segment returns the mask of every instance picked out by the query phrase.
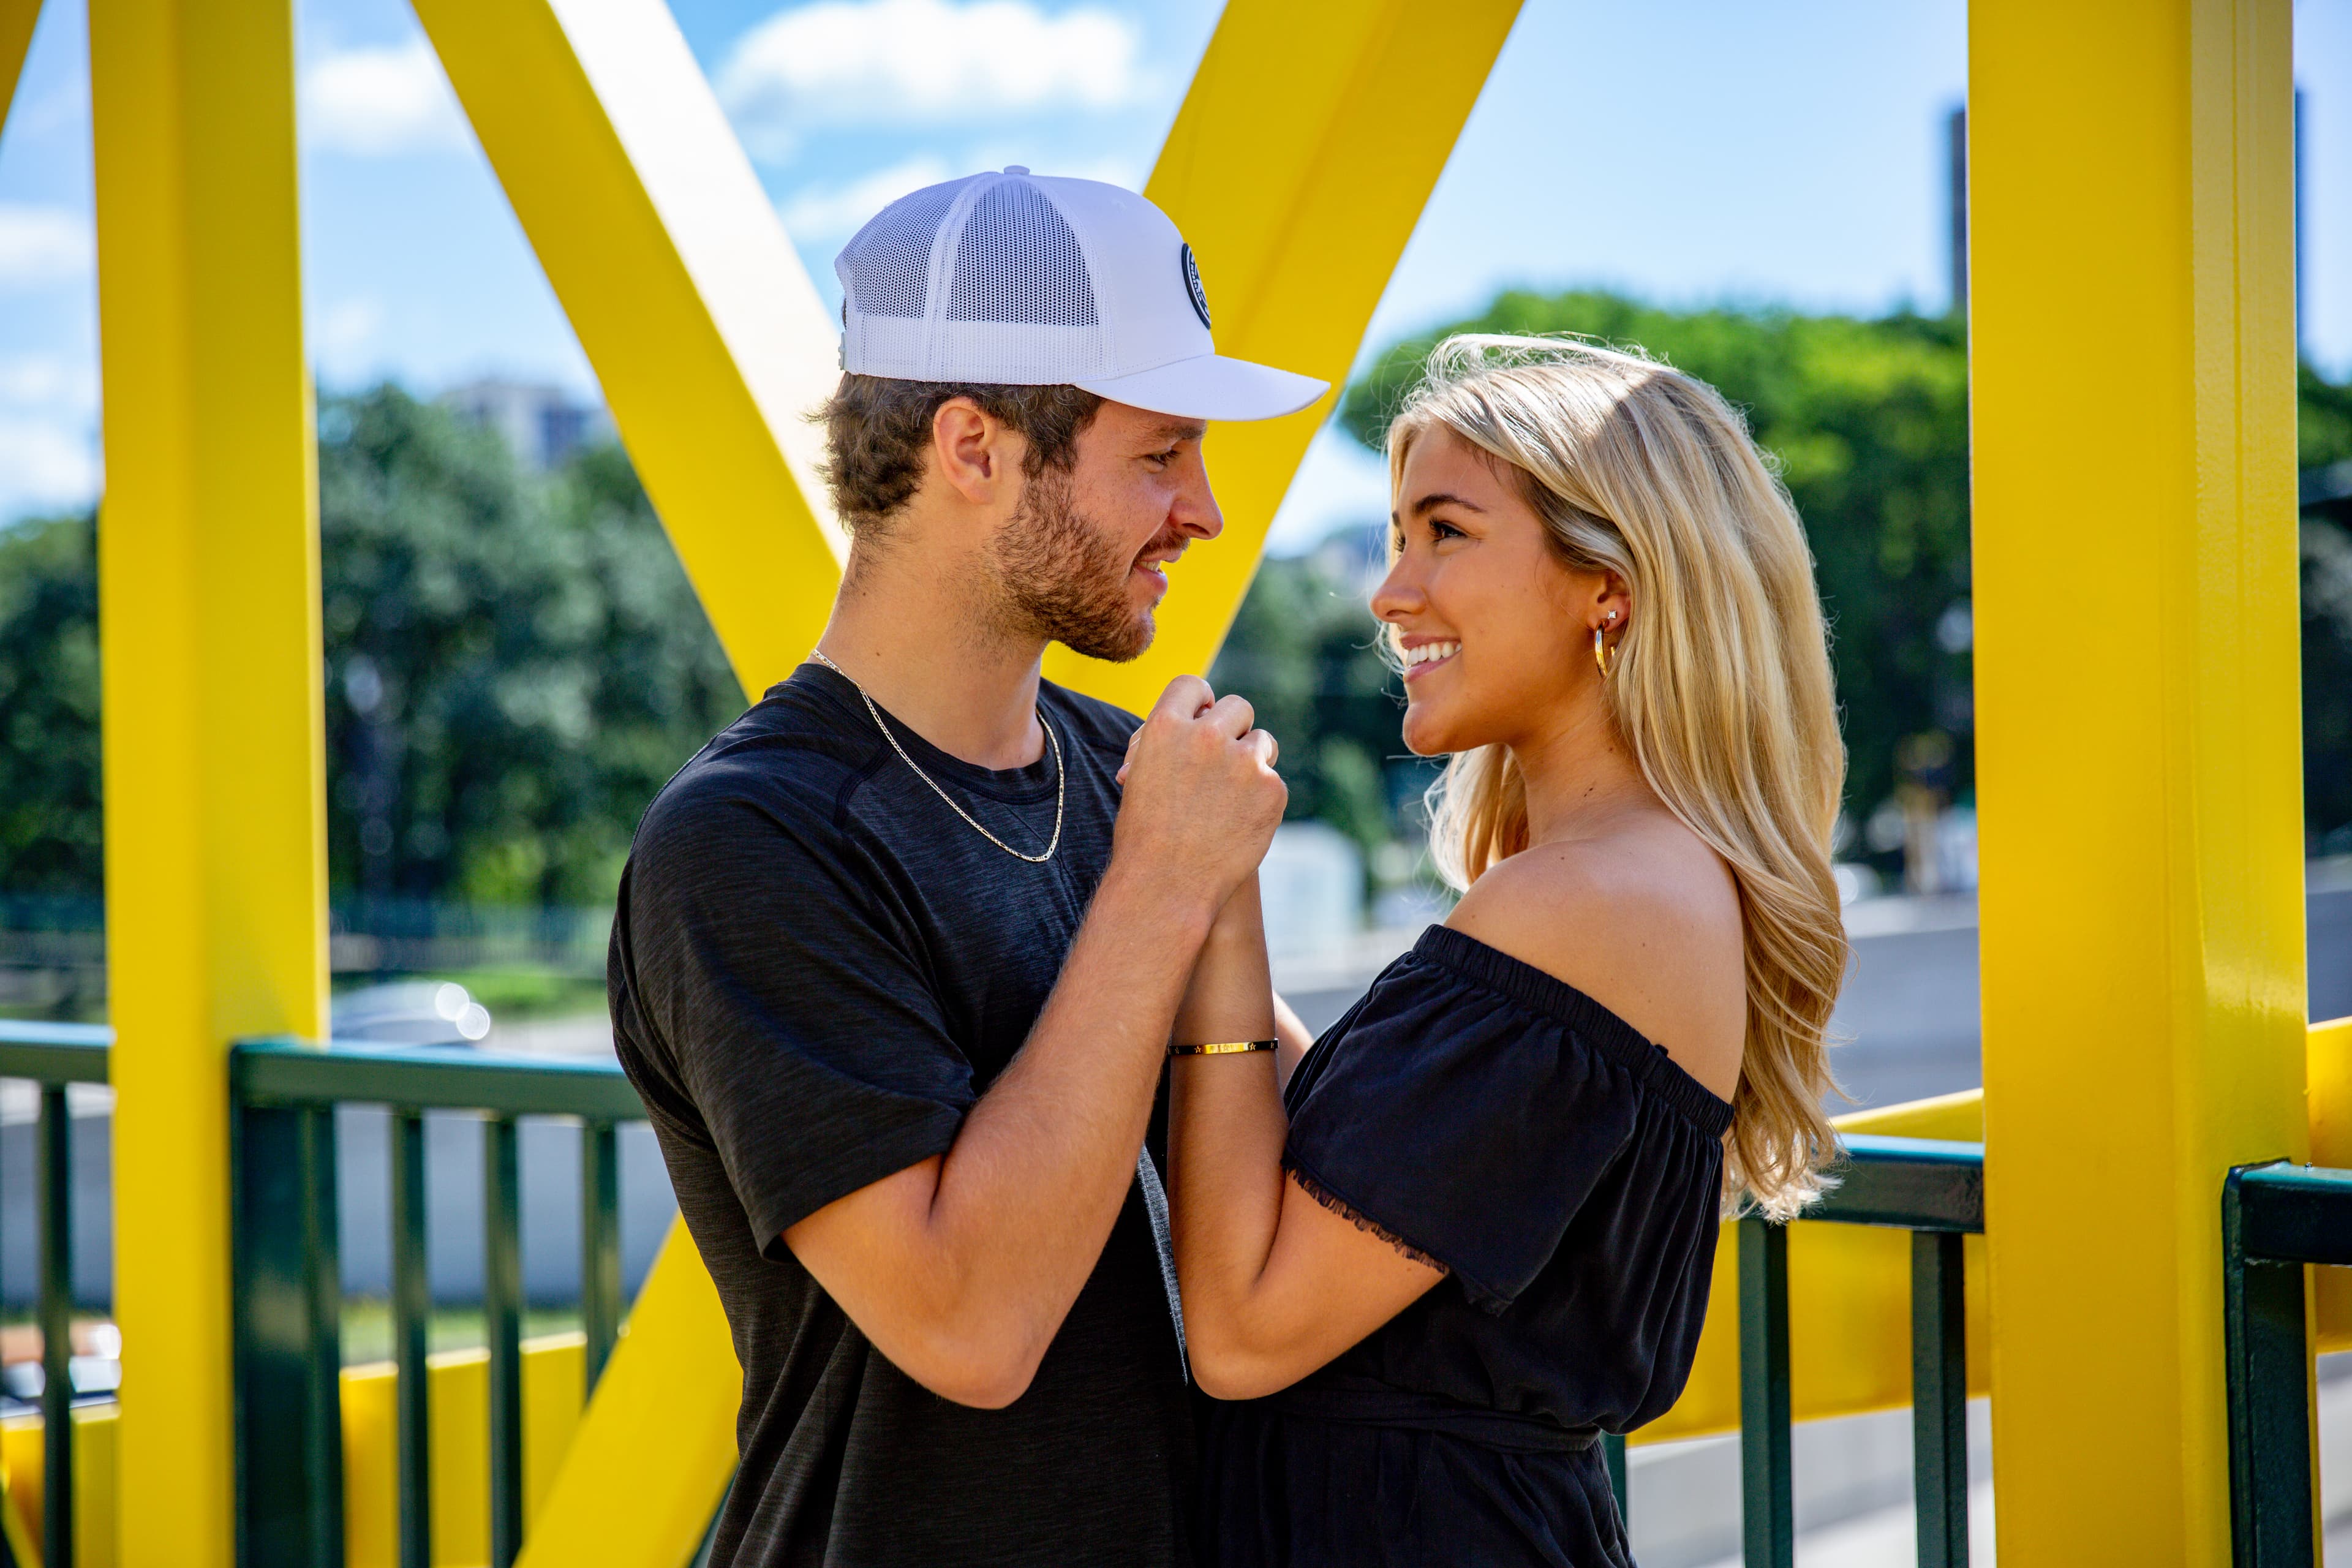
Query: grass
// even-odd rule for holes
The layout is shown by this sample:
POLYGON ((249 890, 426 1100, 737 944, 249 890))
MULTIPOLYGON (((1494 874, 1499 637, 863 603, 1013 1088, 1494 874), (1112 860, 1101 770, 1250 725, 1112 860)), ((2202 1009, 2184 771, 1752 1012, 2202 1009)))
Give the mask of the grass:
MULTIPOLYGON (((341 1316, 342 1363, 347 1366, 390 1360, 394 1358, 393 1327, 389 1301, 376 1298, 354 1298, 344 1300, 341 1316)), ((428 1322, 427 1353, 478 1348, 487 1344, 483 1313, 478 1307, 436 1308, 428 1322)), ((583 1326, 576 1308, 526 1309, 521 1330, 525 1339, 578 1330, 583 1326)))

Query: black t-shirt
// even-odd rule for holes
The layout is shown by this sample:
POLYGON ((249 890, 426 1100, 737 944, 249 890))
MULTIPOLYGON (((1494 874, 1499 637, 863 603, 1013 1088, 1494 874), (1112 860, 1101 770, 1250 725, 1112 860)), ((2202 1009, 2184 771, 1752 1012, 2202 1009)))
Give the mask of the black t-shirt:
MULTIPOLYGON (((1191 1488, 1192 1427, 1160 1257, 1140 1184, 1133 1184, 1102 1255, 1023 1397, 999 1412, 961 1407, 929 1393, 882 1357, 783 1245, 779 1233, 834 1200, 950 1148, 967 1110, 1013 1058, 1041 1011, 1109 857, 1119 765, 1134 717, 1047 684, 1041 699, 1068 770, 1060 847, 1046 864, 1026 864, 975 833, 891 748, 851 684, 827 668, 806 663, 688 762, 646 812, 623 877, 608 970, 615 1046, 658 1135, 681 1211, 721 1297, 743 1373, 739 1478, 719 1521, 714 1564, 1172 1564, 1190 1555, 1181 1502, 1191 1488)), ((991 772, 949 757, 885 714, 900 745, 971 815, 1014 848, 1039 853, 1054 833, 1057 784, 1052 747, 1030 768, 991 772)))

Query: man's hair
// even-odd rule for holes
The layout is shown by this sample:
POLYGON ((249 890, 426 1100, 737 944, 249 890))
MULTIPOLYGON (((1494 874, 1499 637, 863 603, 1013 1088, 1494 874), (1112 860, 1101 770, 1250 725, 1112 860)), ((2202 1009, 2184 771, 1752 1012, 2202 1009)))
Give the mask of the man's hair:
POLYGON ((871 542, 886 535, 890 521, 912 498, 921 484, 935 414, 947 401, 963 396, 1025 438, 1024 474, 1033 480, 1050 468, 1067 474, 1075 464, 1076 438, 1102 405, 1103 398, 1067 384, 1025 385, 927 382, 845 374, 823 411, 828 456, 821 470, 831 490, 837 516, 856 540, 871 542))

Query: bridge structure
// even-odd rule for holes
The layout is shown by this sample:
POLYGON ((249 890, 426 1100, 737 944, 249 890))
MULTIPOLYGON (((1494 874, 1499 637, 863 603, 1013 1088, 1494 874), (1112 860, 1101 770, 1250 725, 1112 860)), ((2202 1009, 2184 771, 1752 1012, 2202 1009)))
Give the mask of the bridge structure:
MULTIPOLYGON (((1837 1214, 1727 1237, 1700 1363, 1681 1405, 1634 1442, 1743 1428, 1752 1500, 1769 1500, 1789 1421, 1908 1405, 1948 1500, 1957 1400, 1990 1393, 1999 1553, 2016 1563, 2221 1564, 2247 1551, 2245 1466, 2233 1478, 2231 1361, 2249 1310, 2225 1266, 2224 1181, 2269 1162, 2352 1165, 2352 1026, 2306 1019, 2298 741, 2291 0, 1970 0, 1967 163, 1985 1088, 1848 1120, 1876 1173, 1837 1214)), ((627 1109, 604 1087, 491 1074, 469 1084, 338 1051, 328 1036, 321 630, 312 390, 302 336, 291 0, 89 0, 106 485, 99 527, 112 1045, 28 1044, 0 1069, 53 1082, 102 1075, 113 1084, 119 1416, 68 1423, 60 1344, 40 1448, 0 1446, 18 1494, 47 1485, 39 1540, 6 1520, 16 1556, 165 1568, 390 1561, 678 1567, 691 1559, 731 1473, 738 1373, 716 1298, 688 1238, 674 1233, 622 1326, 606 1291, 571 1384, 532 1377, 508 1312, 470 1394, 427 1363, 413 1311, 394 1380, 355 1381, 335 1356, 331 1203, 285 1172, 316 1172, 320 1106, 345 1100, 582 1118, 598 1137, 627 1109), (448 1480, 425 1445, 460 1408, 485 1413, 488 1481, 448 1480), (365 1503, 353 1477, 398 1447, 398 1506, 365 1503), (436 1510, 488 1511, 482 1544, 436 1546, 436 1510)), ((419 17, 604 391, 618 429, 748 695, 785 676, 814 643, 844 557, 804 418, 835 375, 835 330, 662 0, 415 0, 419 17)), ((1343 382, 1372 310, 1515 18, 1516 0, 1229 0, 1147 186, 1189 237, 1218 302, 1222 349, 1343 382)), ((1151 652, 1126 668, 1053 653, 1049 675, 1129 707, 1212 660, 1327 402, 1285 420, 1220 429, 1208 450, 1228 532, 1189 562, 1151 652)), ((2304 1233, 2252 1251, 2273 1371, 2352 1339, 2352 1289, 2304 1233)), ((0 0, 0 101, 12 95, 39 0, 0 0)), ((1751 1508, 1748 1562, 1788 1563, 1786 1516, 1751 1508)), ((1923 1560, 1948 1562, 1966 1526, 1922 1509, 1923 1560)), ((2267 1386, 2273 1428, 2297 1410, 2282 1373, 2267 1386)), ((511 1182, 511 1139, 492 1138, 491 1183, 511 1182)))

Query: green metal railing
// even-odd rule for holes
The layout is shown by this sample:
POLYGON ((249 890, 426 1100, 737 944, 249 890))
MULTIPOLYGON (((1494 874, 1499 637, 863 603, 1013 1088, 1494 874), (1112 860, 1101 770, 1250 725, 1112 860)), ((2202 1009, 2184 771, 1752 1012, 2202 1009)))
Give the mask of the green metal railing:
POLYGON ((521 1117, 562 1117, 582 1123, 582 1307, 591 1390, 610 1354, 623 1310, 618 1230, 617 1123, 645 1117, 637 1097, 616 1065, 436 1048, 310 1045, 284 1039, 241 1042, 231 1052, 240 1561, 250 1568, 341 1568, 345 1554, 341 1419, 341 1312, 334 1111, 341 1103, 380 1104, 389 1109, 399 1557, 403 1568, 426 1568, 431 1524, 427 1337, 431 1305, 425 1258, 425 1115, 427 1110, 471 1110, 484 1117, 484 1314, 488 1356, 490 1544, 493 1568, 509 1566, 520 1550, 523 1521, 520 1205, 518 1131, 521 1117), (299 1463, 254 1463, 261 1455, 299 1457, 299 1463))
POLYGON ((68 1097, 69 1084, 106 1082, 112 1033, 105 1026, 0 1021, 0 1078, 30 1080, 38 1089, 36 1206, 39 1237, 39 1285, 37 1313, 42 1342, 44 1447, 43 1563, 54 1568, 69 1568, 76 1562, 70 1328, 73 1304, 73 1239, 71 1219, 73 1136, 68 1097))
MULTIPOLYGON (((1963 1236, 1983 1231, 1983 1152, 1981 1144, 1857 1135, 1847 1139, 1840 1185, 1805 1211, 1803 1220, 1897 1227, 1912 1231, 1913 1458, 1919 1568, 1966 1568, 1969 1559, 1966 1407, 1967 1396, 1963 1236)), ((1787 1227, 1752 1215, 1738 1221, 1743 1545, 1745 1568, 1793 1568, 1792 1429, 1789 1370, 1787 1227)), ((1610 1437, 1606 1458, 1622 1512, 1628 1501, 1622 1438, 1610 1437)))
POLYGON ((2240 1568, 2305 1568, 2317 1561, 2312 1479, 2311 1415, 2313 1366, 2307 1335, 2305 1265, 2352 1266, 2352 1172, 2281 1163, 2236 1168, 2225 1178, 2221 1214, 2227 1397, 2229 1410, 2233 1559, 2240 1568))

